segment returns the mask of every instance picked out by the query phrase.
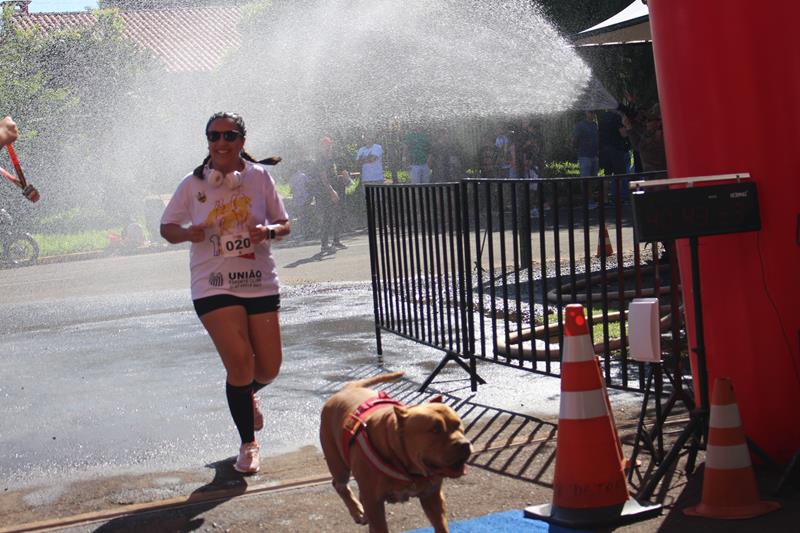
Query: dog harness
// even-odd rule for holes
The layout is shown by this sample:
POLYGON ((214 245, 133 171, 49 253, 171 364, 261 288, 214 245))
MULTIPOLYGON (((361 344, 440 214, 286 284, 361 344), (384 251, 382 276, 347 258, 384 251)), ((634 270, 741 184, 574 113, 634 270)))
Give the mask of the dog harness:
POLYGON ((369 413, 377 409, 389 405, 402 407, 402 403, 388 396, 385 392, 381 391, 377 396, 369 399, 360 405, 350 416, 343 430, 342 439, 342 446, 345 462, 349 469, 350 463, 350 448, 354 442, 358 444, 371 464, 382 473, 396 480, 412 482, 412 477, 396 468, 385 461, 371 443, 368 436, 366 418, 369 413))

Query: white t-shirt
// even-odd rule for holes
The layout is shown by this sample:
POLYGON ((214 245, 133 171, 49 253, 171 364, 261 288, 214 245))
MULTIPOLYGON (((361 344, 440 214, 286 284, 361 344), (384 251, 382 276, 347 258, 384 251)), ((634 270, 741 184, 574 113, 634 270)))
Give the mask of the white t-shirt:
POLYGON ((279 282, 268 239, 256 246, 250 245, 248 227, 260 224, 266 225, 289 218, 275 186, 275 182, 264 166, 245 161, 241 187, 231 189, 225 184, 215 187, 191 174, 182 180, 163 213, 161 224, 206 225, 205 238, 202 242, 192 243, 190 251, 191 293, 193 300, 219 294, 234 294, 241 297, 257 297, 279 294, 279 282))
POLYGON ((304 205, 312 199, 313 195, 310 189, 310 179, 306 174, 298 170, 290 179, 290 184, 292 191, 293 205, 304 205))
POLYGON ((356 156, 356 160, 363 157, 367 157, 371 155, 377 157, 376 161, 369 163, 364 163, 362 167, 361 182, 379 182, 383 183, 384 179, 382 158, 383 152, 381 145, 377 144, 372 145, 359 148, 356 156))

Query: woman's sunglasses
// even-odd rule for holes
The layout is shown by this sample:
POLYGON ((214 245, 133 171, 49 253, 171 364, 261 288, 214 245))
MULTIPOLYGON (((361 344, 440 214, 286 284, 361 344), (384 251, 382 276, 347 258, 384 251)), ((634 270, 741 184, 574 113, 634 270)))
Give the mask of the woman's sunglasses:
POLYGON ((215 131, 210 131, 205 134, 209 142, 214 142, 218 141, 221 137, 228 142, 232 142, 239 138, 243 136, 240 131, 232 130, 223 132, 215 131))

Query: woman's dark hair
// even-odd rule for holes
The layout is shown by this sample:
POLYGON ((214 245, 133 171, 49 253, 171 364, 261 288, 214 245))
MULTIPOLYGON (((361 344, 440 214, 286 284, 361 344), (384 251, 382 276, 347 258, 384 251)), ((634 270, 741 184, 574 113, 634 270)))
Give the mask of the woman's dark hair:
POLYGON ((218 119, 226 119, 230 120, 235 123, 243 139, 246 137, 246 129, 243 118, 239 115, 235 113, 229 112, 217 112, 212 115, 208 120, 205 128, 205 132, 208 133, 208 130, 212 122, 218 119))
MULTIPOLYGON (((216 112, 208 120, 204 131, 208 134, 208 129, 213 121, 220 119, 228 119, 235 123, 243 139, 246 138, 246 128, 243 118, 238 114, 231 112, 216 112)), ((242 158, 250 162, 268 165, 275 165, 282 160, 280 157, 272 157, 259 161, 243 149, 240 154, 242 158)), ((210 155, 208 155, 199 166, 194 169, 193 175, 199 179, 204 179, 203 172, 204 167, 210 160, 210 155)))

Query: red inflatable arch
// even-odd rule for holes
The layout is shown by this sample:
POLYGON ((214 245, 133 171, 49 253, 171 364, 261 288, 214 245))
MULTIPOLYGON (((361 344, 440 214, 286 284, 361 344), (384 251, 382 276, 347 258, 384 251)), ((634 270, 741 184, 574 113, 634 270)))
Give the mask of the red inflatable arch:
MULTIPOLYGON (((649 0, 648 4, 670 178, 749 172, 757 185, 762 223, 762 231, 699 238, 699 253, 705 339, 710 387, 717 376, 732 378, 746 434, 776 460, 787 461, 800 447, 800 228, 800 42, 797 38, 800 2, 754 2, 750 0, 649 0)), ((694 339, 691 273, 686 239, 679 242, 679 258, 691 343, 694 339)))

